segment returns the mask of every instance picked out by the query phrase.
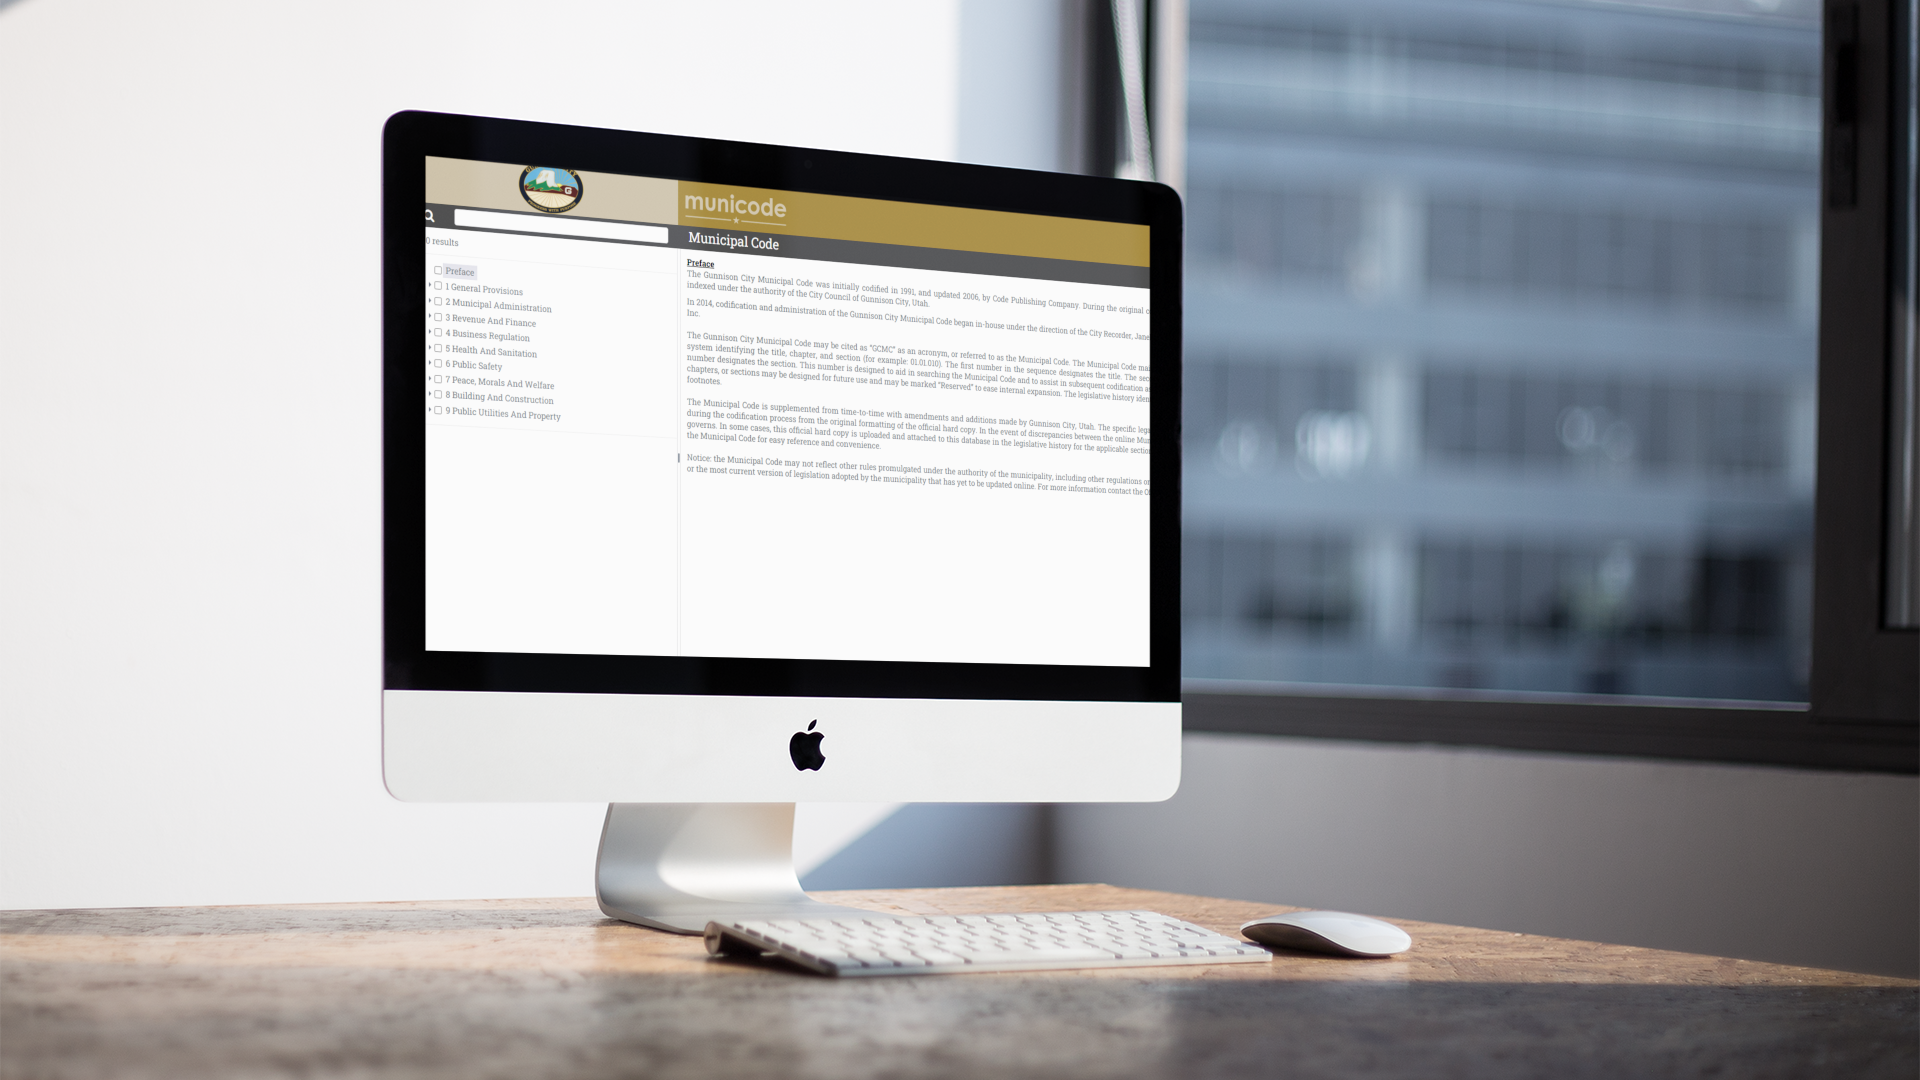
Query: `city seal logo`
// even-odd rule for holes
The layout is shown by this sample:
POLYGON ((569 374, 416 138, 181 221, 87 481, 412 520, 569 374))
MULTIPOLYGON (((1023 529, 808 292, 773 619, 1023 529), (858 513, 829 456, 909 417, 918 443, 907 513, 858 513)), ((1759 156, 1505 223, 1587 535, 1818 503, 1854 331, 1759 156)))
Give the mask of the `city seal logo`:
POLYGON ((524 198, 533 208, 546 213, 563 213, 575 207, 583 194, 583 187, 577 171, 541 166, 528 166, 521 175, 520 186, 524 198))

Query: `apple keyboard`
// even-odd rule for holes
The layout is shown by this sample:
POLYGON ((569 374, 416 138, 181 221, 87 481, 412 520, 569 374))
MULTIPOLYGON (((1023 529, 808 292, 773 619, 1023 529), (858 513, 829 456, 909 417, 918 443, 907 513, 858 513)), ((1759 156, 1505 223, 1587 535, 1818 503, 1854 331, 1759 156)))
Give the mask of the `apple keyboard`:
POLYGON ((827 975, 864 976, 1259 962, 1271 959, 1266 948, 1151 911, 1092 911, 1082 912, 947 916, 830 916, 709 922, 704 941, 710 954, 774 956, 827 975))

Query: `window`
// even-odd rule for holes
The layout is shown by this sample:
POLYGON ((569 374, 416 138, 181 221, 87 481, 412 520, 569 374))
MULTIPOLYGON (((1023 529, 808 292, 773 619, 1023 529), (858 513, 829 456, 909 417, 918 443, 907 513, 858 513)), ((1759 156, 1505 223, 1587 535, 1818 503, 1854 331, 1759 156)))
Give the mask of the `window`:
MULTIPOLYGON (((1190 0, 1183 28, 1165 6, 1146 15, 1160 99, 1186 99, 1183 168, 1188 209, 1183 611, 1189 723, 1198 727, 1913 771, 1920 638, 1887 622, 1878 583, 1904 554, 1885 541, 1887 316, 1888 102, 1909 5, 1711 0, 1623 4, 1512 0, 1190 0), (1166 41, 1185 30, 1185 73, 1170 73, 1166 41)), ((1090 94, 1094 151, 1125 156, 1126 130, 1118 91, 1090 94)))

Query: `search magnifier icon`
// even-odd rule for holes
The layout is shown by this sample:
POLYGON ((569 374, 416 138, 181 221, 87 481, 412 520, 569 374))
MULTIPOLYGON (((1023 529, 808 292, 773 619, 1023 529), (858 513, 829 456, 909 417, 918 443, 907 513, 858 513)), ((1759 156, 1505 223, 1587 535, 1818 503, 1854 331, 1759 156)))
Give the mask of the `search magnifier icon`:
POLYGON ((434 217, 434 211, 430 208, 425 209, 425 223, 433 223, 437 224, 434 217))

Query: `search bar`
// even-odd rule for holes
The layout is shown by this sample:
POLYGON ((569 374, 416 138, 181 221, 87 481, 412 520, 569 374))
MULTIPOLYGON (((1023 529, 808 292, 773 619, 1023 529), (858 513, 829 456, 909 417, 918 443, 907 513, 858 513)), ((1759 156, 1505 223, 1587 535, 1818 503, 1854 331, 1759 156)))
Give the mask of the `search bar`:
POLYGON ((586 238, 664 244, 669 242, 668 228, 660 226, 571 219, 539 218, 533 216, 457 208, 454 212, 454 224, 460 227, 479 228, 586 238))

